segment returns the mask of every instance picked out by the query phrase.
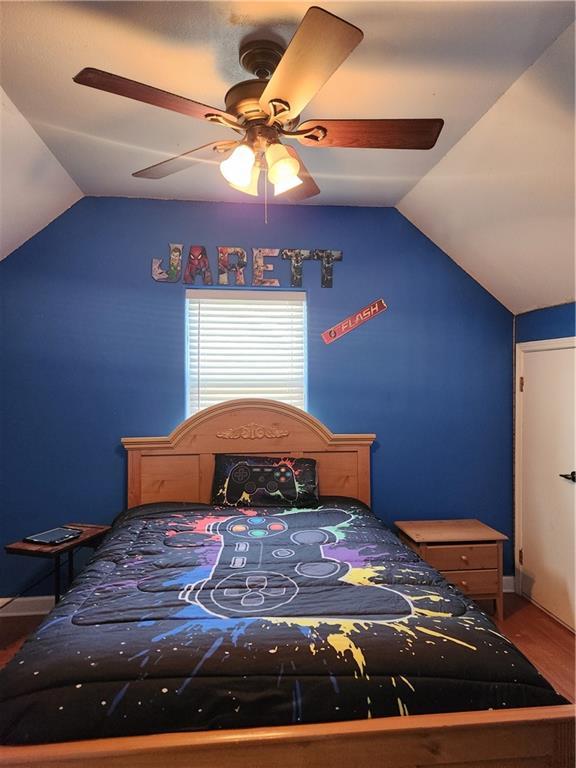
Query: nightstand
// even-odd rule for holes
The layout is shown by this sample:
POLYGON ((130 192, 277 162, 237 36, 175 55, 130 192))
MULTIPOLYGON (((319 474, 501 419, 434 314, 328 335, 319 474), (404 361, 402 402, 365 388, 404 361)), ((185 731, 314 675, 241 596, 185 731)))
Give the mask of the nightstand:
POLYGON ((74 575, 74 552, 76 548, 87 546, 94 548, 98 546, 105 533, 110 529, 110 525, 99 525, 83 523, 68 523, 64 526, 83 531, 78 538, 55 545, 50 545, 28 542, 21 540, 3 547, 7 553, 35 557, 53 558, 54 562, 54 592, 55 602, 59 601, 61 593, 60 558, 62 554, 67 553, 68 577, 68 587, 71 583, 74 575))
POLYGON ((475 519, 456 519, 454 520, 400 521, 395 522, 401 540, 441 573, 449 582, 455 585, 464 593, 475 599, 491 599, 495 601, 497 619, 503 619, 503 584, 502 543, 509 537, 475 519))

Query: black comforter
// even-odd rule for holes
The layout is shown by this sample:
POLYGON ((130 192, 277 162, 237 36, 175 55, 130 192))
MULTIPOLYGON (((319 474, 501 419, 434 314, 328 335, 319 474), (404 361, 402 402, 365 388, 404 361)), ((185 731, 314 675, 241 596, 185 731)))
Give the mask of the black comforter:
POLYGON ((464 710, 556 704, 565 702, 477 607, 408 549, 358 501, 326 498, 318 509, 238 509, 174 503, 147 505, 122 513, 106 540, 72 588, 0 676, 0 726, 2 743, 18 744, 201 729, 273 725, 464 710))

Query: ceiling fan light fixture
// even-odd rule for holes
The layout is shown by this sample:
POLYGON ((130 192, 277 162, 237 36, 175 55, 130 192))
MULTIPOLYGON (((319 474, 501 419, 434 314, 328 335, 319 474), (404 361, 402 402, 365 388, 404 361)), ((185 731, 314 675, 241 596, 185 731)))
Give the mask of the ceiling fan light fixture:
POLYGON ((309 147, 426 150, 434 147, 444 124, 443 119, 310 119, 301 124, 300 114, 326 82, 363 39, 363 31, 343 19, 314 5, 308 9, 287 48, 267 39, 247 41, 240 49, 240 64, 257 78, 234 84, 225 95, 225 111, 115 74, 89 67, 80 71, 73 79, 76 83, 184 115, 222 125, 244 135, 241 140, 212 142, 133 173, 137 178, 160 179, 189 167, 209 148, 229 156, 220 164, 221 172, 231 187, 257 197, 259 171, 266 168, 276 196, 297 189, 293 194, 286 194, 285 200, 297 202, 318 194, 320 189, 293 148, 280 142, 279 135, 309 147))
POLYGON ((230 186, 235 189, 244 193, 257 197, 259 193, 258 190, 258 186, 261 168, 258 163, 255 163, 252 169, 251 174, 250 181, 248 185, 238 186, 231 182, 229 182, 230 186))
POLYGON ((252 149, 245 144, 240 144, 232 153, 229 157, 220 163, 220 170, 225 179, 234 187, 241 188, 250 187, 252 183, 252 173, 255 161, 255 155, 252 149))
POLYGON ((274 184, 274 195, 276 196, 280 195, 289 190, 301 185, 304 182, 297 176, 290 176, 280 180, 274 184))
MULTIPOLYGON (((283 184, 283 192, 292 187, 285 185, 298 178, 298 173, 300 169, 300 165, 297 159, 290 154, 285 146, 280 143, 275 143, 268 146, 265 153, 268 170, 268 177, 270 181, 275 187, 275 194, 279 194, 276 190, 276 185, 283 184)), ((298 182, 294 182, 291 186, 297 186, 298 182)))

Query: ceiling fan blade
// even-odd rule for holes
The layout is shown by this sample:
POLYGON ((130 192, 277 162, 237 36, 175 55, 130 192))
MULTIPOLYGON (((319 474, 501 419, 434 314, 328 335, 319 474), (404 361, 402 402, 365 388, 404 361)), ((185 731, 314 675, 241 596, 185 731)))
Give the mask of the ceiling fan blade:
POLYGON ((308 10, 296 31, 276 69, 260 97, 260 106, 266 112, 272 115, 282 115, 282 120, 296 118, 303 109, 363 38, 363 31, 338 17, 320 8, 313 6, 308 10))
POLYGON ((231 142, 212 142, 138 171, 131 175, 138 178, 157 179, 162 178, 189 168, 199 161, 209 159, 222 158, 240 142, 233 141, 231 142))
POLYGON ((328 147, 376 148, 397 149, 430 149, 435 145, 444 124, 443 119, 352 119, 328 120, 308 120, 298 126, 298 133, 303 130, 310 133, 293 137, 305 146, 328 147))
POLYGON ((202 104, 157 88, 110 73, 92 68, 84 68, 73 79, 76 83, 112 93, 189 116, 202 119, 214 120, 233 128, 241 129, 234 117, 223 111, 213 107, 202 104))
POLYGON ((316 195, 320 193, 320 189, 308 171, 301 158, 293 147, 288 145, 284 145, 292 157, 296 159, 300 165, 298 176, 303 183, 274 197, 278 199, 282 202, 298 202, 302 200, 316 195))

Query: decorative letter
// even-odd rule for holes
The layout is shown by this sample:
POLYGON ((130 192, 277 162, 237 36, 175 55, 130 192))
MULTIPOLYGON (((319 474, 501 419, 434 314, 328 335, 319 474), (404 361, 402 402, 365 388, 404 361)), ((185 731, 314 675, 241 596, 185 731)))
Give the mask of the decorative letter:
POLYGON ((292 249, 282 249, 280 252, 281 259, 286 260, 290 260, 291 264, 291 288, 302 287, 302 277, 303 261, 311 259, 312 255, 310 250, 292 249))
POLYGON ((277 278, 264 278, 264 272, 273 270, 273 265, 265 262, 263 258, 270 258, 277 257, 279 253, 279 249, 265 248, 253 248, 253 270, 252 285, 257 286, 262 286, 275 287, 279 286, 279 282, 277 278))
POLYGON ((213 284, 211 271, 205 248, 202 246, 190 246, 187 263, 183 279, 183 282, 187 284, 194 284, 197 273, 202 276, 204 286, 213 284))
POLYGON ((183 244, 177 244, 169 243, 169 263, 167 271, 162 266, 162 259, 152 258, 152 276, 154 280, 161 282, 168 282, 172 283, 176 282, 180 279, 182 262, 183 244))
POLYGON ((341 261, 343 257, 342 251, 330 250, 314 250, 312 258, 322 261, 321 272, 321 286, 324 288, 332 288, 333 284, 333 266, 334 262, 341 261))
POLYGON ((235 281, 236 285, 245 285, 244 269, 247 263, 247 255, 245 250, 241 248, 231 247, 218 247, 218 281, 220 285, 228 285, 228 273, 235 274, 235 281), (236 264, 230 263, 235 256, 236 264))

